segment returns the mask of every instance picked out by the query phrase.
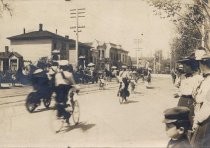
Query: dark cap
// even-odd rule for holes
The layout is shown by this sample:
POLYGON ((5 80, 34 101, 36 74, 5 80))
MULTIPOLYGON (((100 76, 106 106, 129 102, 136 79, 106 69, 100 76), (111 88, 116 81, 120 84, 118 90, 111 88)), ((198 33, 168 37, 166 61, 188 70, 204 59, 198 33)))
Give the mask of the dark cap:
POLYGON ((182 57, 182 58, 177 61, 177 63, 189 63, 196 62, 195 52, 193 52, 189 54, 189 56, 182 57))
POLYGON ((169 109, 166 109, 164 112, 165 120, 164 118, 163 123, 172 123, 178 121, 188 121, 189 119, 189 112, 190 112, 189 108, 180 106, 172 108, 169 109))
POLYGON ((179 63, 185 63, 190 61, 191 59, 188 57, 184 57, 180 59, 176 62, 179 63))

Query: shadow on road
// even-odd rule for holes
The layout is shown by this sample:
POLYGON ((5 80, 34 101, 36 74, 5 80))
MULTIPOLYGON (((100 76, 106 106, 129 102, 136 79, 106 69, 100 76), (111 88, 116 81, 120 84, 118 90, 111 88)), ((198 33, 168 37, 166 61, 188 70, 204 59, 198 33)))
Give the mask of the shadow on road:
POLYGON ((145 88, 150 89, 154 89, 156 87, 152 86, 148 86, 145 88))
POLYGON ((126 102, 124 102, 124 104, 137 103, 140 101, 129 100, 126 102))
POLYGON ((75 129, 80 129, 84 132, 85 132, 90 129, 94 127, 96 124, 88 124, 85 122, 81 122, 76 125, 71 126, 67 126, 66 129, 63 130, 63 132, 68 132, 75 129))
POLYGON ((144 94, 141 92, 133 91, 135 92, 132 94, 144 94))

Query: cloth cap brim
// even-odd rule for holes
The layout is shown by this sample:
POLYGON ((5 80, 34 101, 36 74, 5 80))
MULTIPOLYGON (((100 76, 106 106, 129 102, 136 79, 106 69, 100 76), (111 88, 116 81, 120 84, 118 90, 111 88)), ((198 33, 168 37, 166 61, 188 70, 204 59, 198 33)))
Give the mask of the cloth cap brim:
POLYGON ((177 121, 177 119, 163 119, 162 123, 172 123, 177 121))

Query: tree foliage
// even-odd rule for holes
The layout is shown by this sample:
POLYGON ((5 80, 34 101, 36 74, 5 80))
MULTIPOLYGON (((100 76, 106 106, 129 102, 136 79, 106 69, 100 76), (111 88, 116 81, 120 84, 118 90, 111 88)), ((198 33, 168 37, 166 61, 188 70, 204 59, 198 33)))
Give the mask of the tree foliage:
MULTIPOLYGON (((208 24, 205 24, 209 18, 207 1, 205 0, 151 0, 147 0, 150 6, 154 8, 153 13, 154 11, 154 14, 158 15, 162 18, 167 18, 169 19, 175 24, 176 28, 176 32, 177 36, 173 39, 171 44, 172 54, 175 54, 175 59, 178 59, 182 57, 190 54, 196 47, 201 46, 202 39, 206 39, 203 41, 206 43, 208 42, 207 38, 209 37, 201 38, 206 35, 208 35, 207 34, 203 32, 202 27, 203 25, 206 30, 207 33, 208 24)), ((205 43, 207 49, 209 49, 208 45, 206 44, 205 43)))
POLYGON ((0 14, 1 18, 4 12, 5 11, 9 13, 11 17, 12 15, 12 10, 11 5, 8 0, 0 0, 0 14))

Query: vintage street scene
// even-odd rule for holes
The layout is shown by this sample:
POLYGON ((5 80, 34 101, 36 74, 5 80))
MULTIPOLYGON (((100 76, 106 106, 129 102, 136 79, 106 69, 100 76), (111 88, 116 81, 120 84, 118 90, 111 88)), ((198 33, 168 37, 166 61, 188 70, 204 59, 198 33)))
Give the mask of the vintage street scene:
POLYGON ((10 148, 17 147, 33 147, 41 148, 50 147, 57 148, 80 147, 131 147, 202 148, 210 147, 210 1, 204 0, 77 0, 0 0, 0 147, 10 148))

